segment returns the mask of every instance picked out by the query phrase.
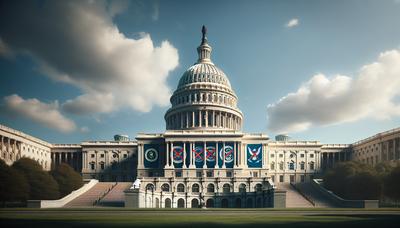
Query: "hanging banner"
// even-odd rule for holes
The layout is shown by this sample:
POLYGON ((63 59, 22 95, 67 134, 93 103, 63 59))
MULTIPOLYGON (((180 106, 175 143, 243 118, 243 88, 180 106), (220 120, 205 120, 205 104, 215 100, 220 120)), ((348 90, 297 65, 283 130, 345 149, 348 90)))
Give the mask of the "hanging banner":
POLYGON ((225 143, 225 148, 221 142, 219 145, 218 143, 220 149, 219 154, 219 164, 221 168, 222 166, 222 164, 225 163, 225 167, 228 168, 233 168, 234 162, 234 153, 233 143, 225 143))
POLYGON ((195 146, 194 151, 193 150, 195 164, 196 168, 203 168, 204 162, 204 144, 201 143, 197 144, 196 142, 195 146))
POLYGON ((183 167, 184 157, 184 152, 183 147, 179 144, 175 145, 174 145, 173 149, 172 147, 173 159, 174 167, 177 168, 181 168, 183 167))
POLYGON ((262 148, 262 144, 248 144, 246 149, 247 153, 247 164, 249 168, 261 168, 262 166, 262 152, 263 154, 262 148))
POLYGON ((206 163, 208 168, 215 168, 216 162, 216 155, 217 155, 216 151, 216 147, 215 143, 207 143, 206 152, 206 163))
POLYGON ((159 153, 160 145, 158 144, 145 144, 144 147, 144 166, 147 168, 158 168, 159 164, 159 153))

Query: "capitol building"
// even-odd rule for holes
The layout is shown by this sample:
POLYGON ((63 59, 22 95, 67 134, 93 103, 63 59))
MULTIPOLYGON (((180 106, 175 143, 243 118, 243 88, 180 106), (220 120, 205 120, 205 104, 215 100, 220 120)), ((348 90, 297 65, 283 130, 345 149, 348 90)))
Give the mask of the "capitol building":
POLYGON ((118 136, 112 141, 86 141, 79 144, 52 144, 10 128, 0 125, 1 158, 9 164, 22 157, 29 157, 39 162, 45 170, 49 170, 61 163, 68 163, 86 179, 95 179, 106 182, 135 182, 134 186, 125 192, 125 206, 140 208, 170 208, 215 207, 274 207, 279 203, 280 187, 287 183, 309 182, 324 170, 342 161, 355 160, 373 165, 383 161, 396 160, 400 159, 400 129, 390 130, 352 144, 323 144, 318 141, 294 141, 283 135, 278 136, 274 139, 263 133, 242 133, 242 127, 245 116, 238 107, 238 97, 224 72, 213 63, 211 55, 213 50, 207 39, 206 27, 203 27, 201 43, 197 48, 198 58, 196 63, 185 71, 180 79, 176 89, 170 99, 171 106, 165 114, 166 131, 161 133, 140 133, 132 140, 125 136, 118 136))

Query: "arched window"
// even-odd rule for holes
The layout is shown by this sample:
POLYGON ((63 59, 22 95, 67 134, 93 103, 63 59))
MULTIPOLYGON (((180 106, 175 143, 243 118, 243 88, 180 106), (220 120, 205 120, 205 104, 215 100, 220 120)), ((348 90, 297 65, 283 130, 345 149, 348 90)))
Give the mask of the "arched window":
POLYGON ((213 208, 214 206, 214 200, 212 199, 208 199, 206 202, 206 207, 209 208, 213 208))
POLYGON ((237 208, 241 208, 241 199, 239 198, 238 197, 235 201, 235 207, 237 208))
POLYGON ((223 192, 225 193, 229 193, 230 191, 230 185, 228 184, 224 184, 223 187, 223 192))
POLYGON ((256 184, 255 187, 255 191, 258 192, 262 192, 263 188, 262 184, 256 184))
POLYGON ((198 193, 200 189, 199 185, 196 183, 192 185, 192 192, 198 193))
POLYGON ((215 189, 214 184, 208 184, 207 188, 207 192, 211 193, 215 192, 215 189))
POLYGON ((150 183, 151 184, 147 184, 146 187, 146 191, 151 191, 152 193, 155 189, 154 190, 154 185, 150 183))
POLYGON ((228 199, 225 198, 221 200, 221 207, 224 208, 228 208, 229 207, 229 203, 228 199))
POLYGON ((169 192, 170 191, 169 184, 166 183, 161 186, 161 190, 165 192, 169 192))
POLYGON ((164 207, 167 208, 171 208, 171 201, 168 197, 166 200, 165 198, 165 203, 164 207))
POLYGON ((185 203, 184 199, 180 198, 181 199, 178 199, 177 203, 177 207, 180 208, 185 208, 185 203))
POLYGON ((177 192, 185 192, 185 186, 182 184, 178 184, 177 187, 177 192))
POLYGON ((246 185, 242 183, 242 184, 239 185, 239 192, 243 192, 241 193, 246 192, 246 185))
POLYGON ((191 203, 191 207, 194 208, 199 208, 199 200, 197 199, 192 199, 191 203))

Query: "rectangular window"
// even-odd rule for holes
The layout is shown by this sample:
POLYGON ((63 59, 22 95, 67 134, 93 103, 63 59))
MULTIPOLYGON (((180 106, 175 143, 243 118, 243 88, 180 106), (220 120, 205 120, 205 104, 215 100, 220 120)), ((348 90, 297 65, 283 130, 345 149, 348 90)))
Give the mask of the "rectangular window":
POLYGON ((314 163, 310 163, 310 170, 314 170, 314 163))
POLYGON ((305 169, 305 164, 304 163, 300 163, 300 169, 303 170, 305 169))
POLYGON ((289 163, 289 168, 288 166, 289 170, 294 170, 295 168, 295 166, 293 162, 291 163, 289 163))
POLYGON ((182 177, 182 172, 180 171, 176 171, 175 173, 175 177, 182 177))
POLYGON ((300 157, 303 158, 306 156, 304 154, 300 154, 300 157))
POLYGON ((101 163, 101 169, 104 170, 105 166, 105 164, 103 163, 101 163))
POLYGON ((275 164, 273 163, 271 163, 271 170, 274 170, 275 168, 275 164))
POLYGON ((123 158, 127 158, 128 156, 129 155, 125 154, 124 153, 123 158))
POLYGON ((310 158, 314 158, 314 154, 310 154, 310 158))
POLYGON ((95 154, 91 154, 91 158, 94 158, 95 156, 95 154))
POLYGON ((283 163, 280 163, 279 165, 279 169, 282 170, 283 170, 283 163))
POLYGON ((273 174, 271 177, 271 180, 274 184, 275 180, 275 176, 273 174))
POLYGON ((302 183, 305 182, 305 177, 306 176, 302 175, 300 176, 300 180, 302 183))
POLYGON ((207 171, 207 175, 206 173, 207 177, 213 177, 213 171, 207 171))
POLYGON ((295 176, 294 175, 290 175, 290 183, 294 183, 295 181, 295 176))
POLYGON ((283 158, 283 154, 279 154, 279 158, 283 158))
POLYGON ((103 158, 104 158, 104 154, 101 154, 100 157, 103 158))
POLYGON ((95 170, 95 163, 91 163, 90 166, 91 166, 91 170, 95 170))
POLYGON ((285 176, 281 175, 279 177, 279 182, 284 182, 284 177, 285 176))
POLYGON ((232 177, 232 172, 231 171, 227 171, 226 173, 226 177, 232 177))
POLYGON ((196 177, 200 178, 201 176, 202 178, 202 172, 201 171, 197 171, 196 173, 196 177))
POLYGON ((271 158, 274 158, 274 154, 271 154, 271 158))
POLYGON ((258 177, 258 172, 253 172, 253 177, 258 177))

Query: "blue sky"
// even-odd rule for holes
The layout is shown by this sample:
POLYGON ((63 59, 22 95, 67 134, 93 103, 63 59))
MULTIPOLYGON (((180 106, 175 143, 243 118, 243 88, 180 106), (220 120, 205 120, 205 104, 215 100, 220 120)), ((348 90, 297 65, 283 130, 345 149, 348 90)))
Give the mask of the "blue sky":
POLYGON ((0 123, 54 143, 76 143, 86 140, 107 140, 117 133, 127 134, 133 138, 138 132, 161 132, 165 131, 164 114, 168 107, 168 94, 174 90, 183 72, 197 60, 196 48, 200 44, 202 24, 207 26, 209 43, 213 48, 212 61, 227 74, 239 99, 239 106, 245 116, 243 132, 263 132, 271 137, 280 132, 286 132, 297 140, 318 140, 325 143, 350 143, 388 129, 399 127, 400 115, 398 103, 400 94, 396 90, 399 86, 400 11, 400 1, 237 1, 99 1, 94 3, 70 2, 73 6, 66 8, 63 2, 40 1, 5 3, 0 9, 0 69, 0 123), (82 110, 82 105, 92 98, 98 99, 92 108, 82 110), (87 15, 97 16, 92 21, 79 11, 86 8, 87 15), (121 34, 122 38, 109 37, 103 34, 121 34), (113 33, 102 28, 113 28, 119 31, 113 33), (292 26, 287 26, 291 20, 298 21, 292 26), (49 122, 54 119, 60 123, 49 122))

